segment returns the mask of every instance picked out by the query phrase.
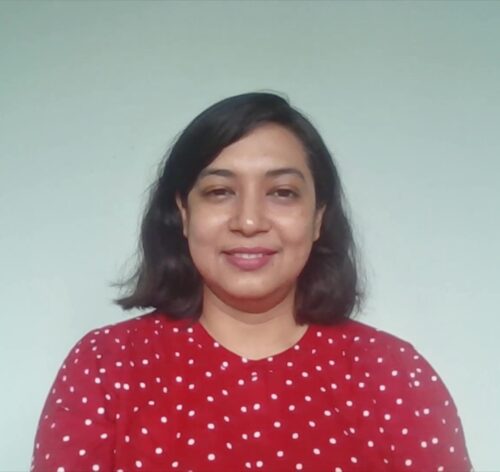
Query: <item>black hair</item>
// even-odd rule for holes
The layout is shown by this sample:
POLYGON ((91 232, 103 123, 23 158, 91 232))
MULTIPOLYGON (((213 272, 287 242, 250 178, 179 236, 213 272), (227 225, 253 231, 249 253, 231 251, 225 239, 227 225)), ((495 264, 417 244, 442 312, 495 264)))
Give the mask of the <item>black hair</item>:
POLYGON ((363 296, 360 281, 357 254, 350 223, 346 213, 345 200, 339 176, 331 155, 318 132, 308 119, 283 98, 273 93, 246 93, 221 100, 198 115, 182 132, 165 157, 157 182, 152 186, 149 201, 142 220, 138 266, 133 276, 120 285, 128 289, 128 295, 115 301, 123 308, 155 308, 176 319, 185 318, 198 319, 202 309, 202 280, 192 261, 186 239, 183 235, 181 215, 176 203, 176 194, 185 202, 200 172, 212 162, 223 149, 245 136, 258 127, 270 123, 281 125, 293 133, 303 143, 314 182, 317 208, 325 207, 319 239, 314 242, 309 258, 298 279, 295 304, 295 318, 298 323, 329 324, 348 318, 360 307, 363 296))

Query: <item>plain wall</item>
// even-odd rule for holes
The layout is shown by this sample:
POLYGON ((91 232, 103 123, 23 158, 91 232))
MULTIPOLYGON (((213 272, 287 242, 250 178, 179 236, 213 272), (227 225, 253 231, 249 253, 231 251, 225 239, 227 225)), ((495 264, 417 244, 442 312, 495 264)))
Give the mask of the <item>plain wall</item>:
POLYGON ((334 153, 345 185, 369 283, 369 298, 360 320, 411 341, 443 376, 460 410, 472 460, 478 471, 500 470, 500 369, 499 364, 500 170, 500 2, 241 2, 32 2, 4 1, 0 5, 0 294, 2 302, 0 341, 2 373, 0 439, 0 471, 28 470, 37 420, 55 374, 72 345, 90 329, 130 317, 110 301, 119 294, 109 284, 119 278, 135 249, 139 216, 158 163, 173 138, 198 112, 217 100, 236 93, 270 89, 288 94, 292 103, 310 115, 334 153))

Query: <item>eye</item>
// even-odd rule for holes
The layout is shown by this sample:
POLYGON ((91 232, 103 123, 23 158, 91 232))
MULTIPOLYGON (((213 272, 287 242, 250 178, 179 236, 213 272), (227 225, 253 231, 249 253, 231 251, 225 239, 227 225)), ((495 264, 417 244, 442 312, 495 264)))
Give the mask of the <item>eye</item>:
POLYGON ((278 188, 280 189, 276 189, 271 192, 271 195, 275 196, 281 199, 292 199, 300 197, 297 191, 287 188, 278 188))
POLYGON ((203 195, 210 198, 210 197, 215 198, 222 198, 232 194, 233 193, 231 189, 226 188, 222 187, 217 187, 219 188, 211 188, 204 191, 203 190, 203 195))

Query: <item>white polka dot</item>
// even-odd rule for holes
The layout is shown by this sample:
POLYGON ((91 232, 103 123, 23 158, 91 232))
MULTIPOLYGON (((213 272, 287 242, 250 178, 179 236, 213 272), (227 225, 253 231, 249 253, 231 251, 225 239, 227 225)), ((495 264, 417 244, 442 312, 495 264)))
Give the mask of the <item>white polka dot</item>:
POLYGON ((258 468, 262 468, 263 466, 263 461, 260 460, 256 462, 257 469, 258 468))
POLYGON ((406 435, 408 434, 408 430, 407 428, 403 428, 402 431, 402 435, 406 435))
POLYGON ((105 409, 103 407, 99 407, 97 410, 97 413, 101 415, 105 413, 105 409))
POLYGON ((100 470, 100 466, 98 464, 94 464, 92 467, 92 471, 94 472, 98 472, 100 470))
POLYGON ((79 451, 79 455, 82 456, 84 456, 86 454, 86 450, 84 449, 80 449, 79 451))
POLYGON ((63 442, 68 442, 70 440, 70 436, 69 435, 65 435, 62 439, 63 442))
POLYGON ((412 460, 410 459, 406 459, 405 462, 405 466, 409 467, 410 466, 412 465, 412 460))
POLYGON ((207 457, 209 461, 214 461, 216 457, 215 454, 211 453, 207 455, 207 457))
POLYGON ((163 453, 163 449, 161 447, 157 447, 155 450, 155 452, 158 456, 159 455, 163 453))
POLYGON ((295 468, 297 469, 295 470, 301 470, 303 469, 303 465, 301 463, 297 463, 295 468))
POLYGON ((137 468, 141 468, 142 466, 142 461, 138 460, 137 461, 136 459, 135 464, 137 468))
POLYGON ((187 442, 187 444, 191 446, 195 444, 195 439, 191 438, 189 438, 187 442))
POLYGON ((314 448, 313 451, 314 454, 316 455, 320 455, 320 450, 318 448, 314 448))
POLYGON ((337 442, 335 438, 331 437, 330 439, 329 437, 329 443, 332 444, 336 444, 337 442))
POLYGON ((284 452, 282 450, 278 450, 280 451, 277 451, 276 455, 278 456, 276 457, 282 457, 284 456, 284 452))

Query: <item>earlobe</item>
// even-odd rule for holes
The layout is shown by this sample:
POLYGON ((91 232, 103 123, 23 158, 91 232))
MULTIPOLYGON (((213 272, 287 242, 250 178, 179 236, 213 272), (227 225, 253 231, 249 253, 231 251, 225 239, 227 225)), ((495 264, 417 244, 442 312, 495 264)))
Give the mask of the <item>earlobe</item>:
POLYGON ((314 224, 314 241, 318 240, 321 234, 321 227, 325 210, 326 210, 326 206, 324 206, 316 210, 316 212, 314 224))
POLYGON ((180 213, 182 221, 183 233, 184 237, 188 238, 187 237, 187 210, 184 206, 181 198, 179 194, 176 194, 175 201, 176 199, 176 204, 180 213))

